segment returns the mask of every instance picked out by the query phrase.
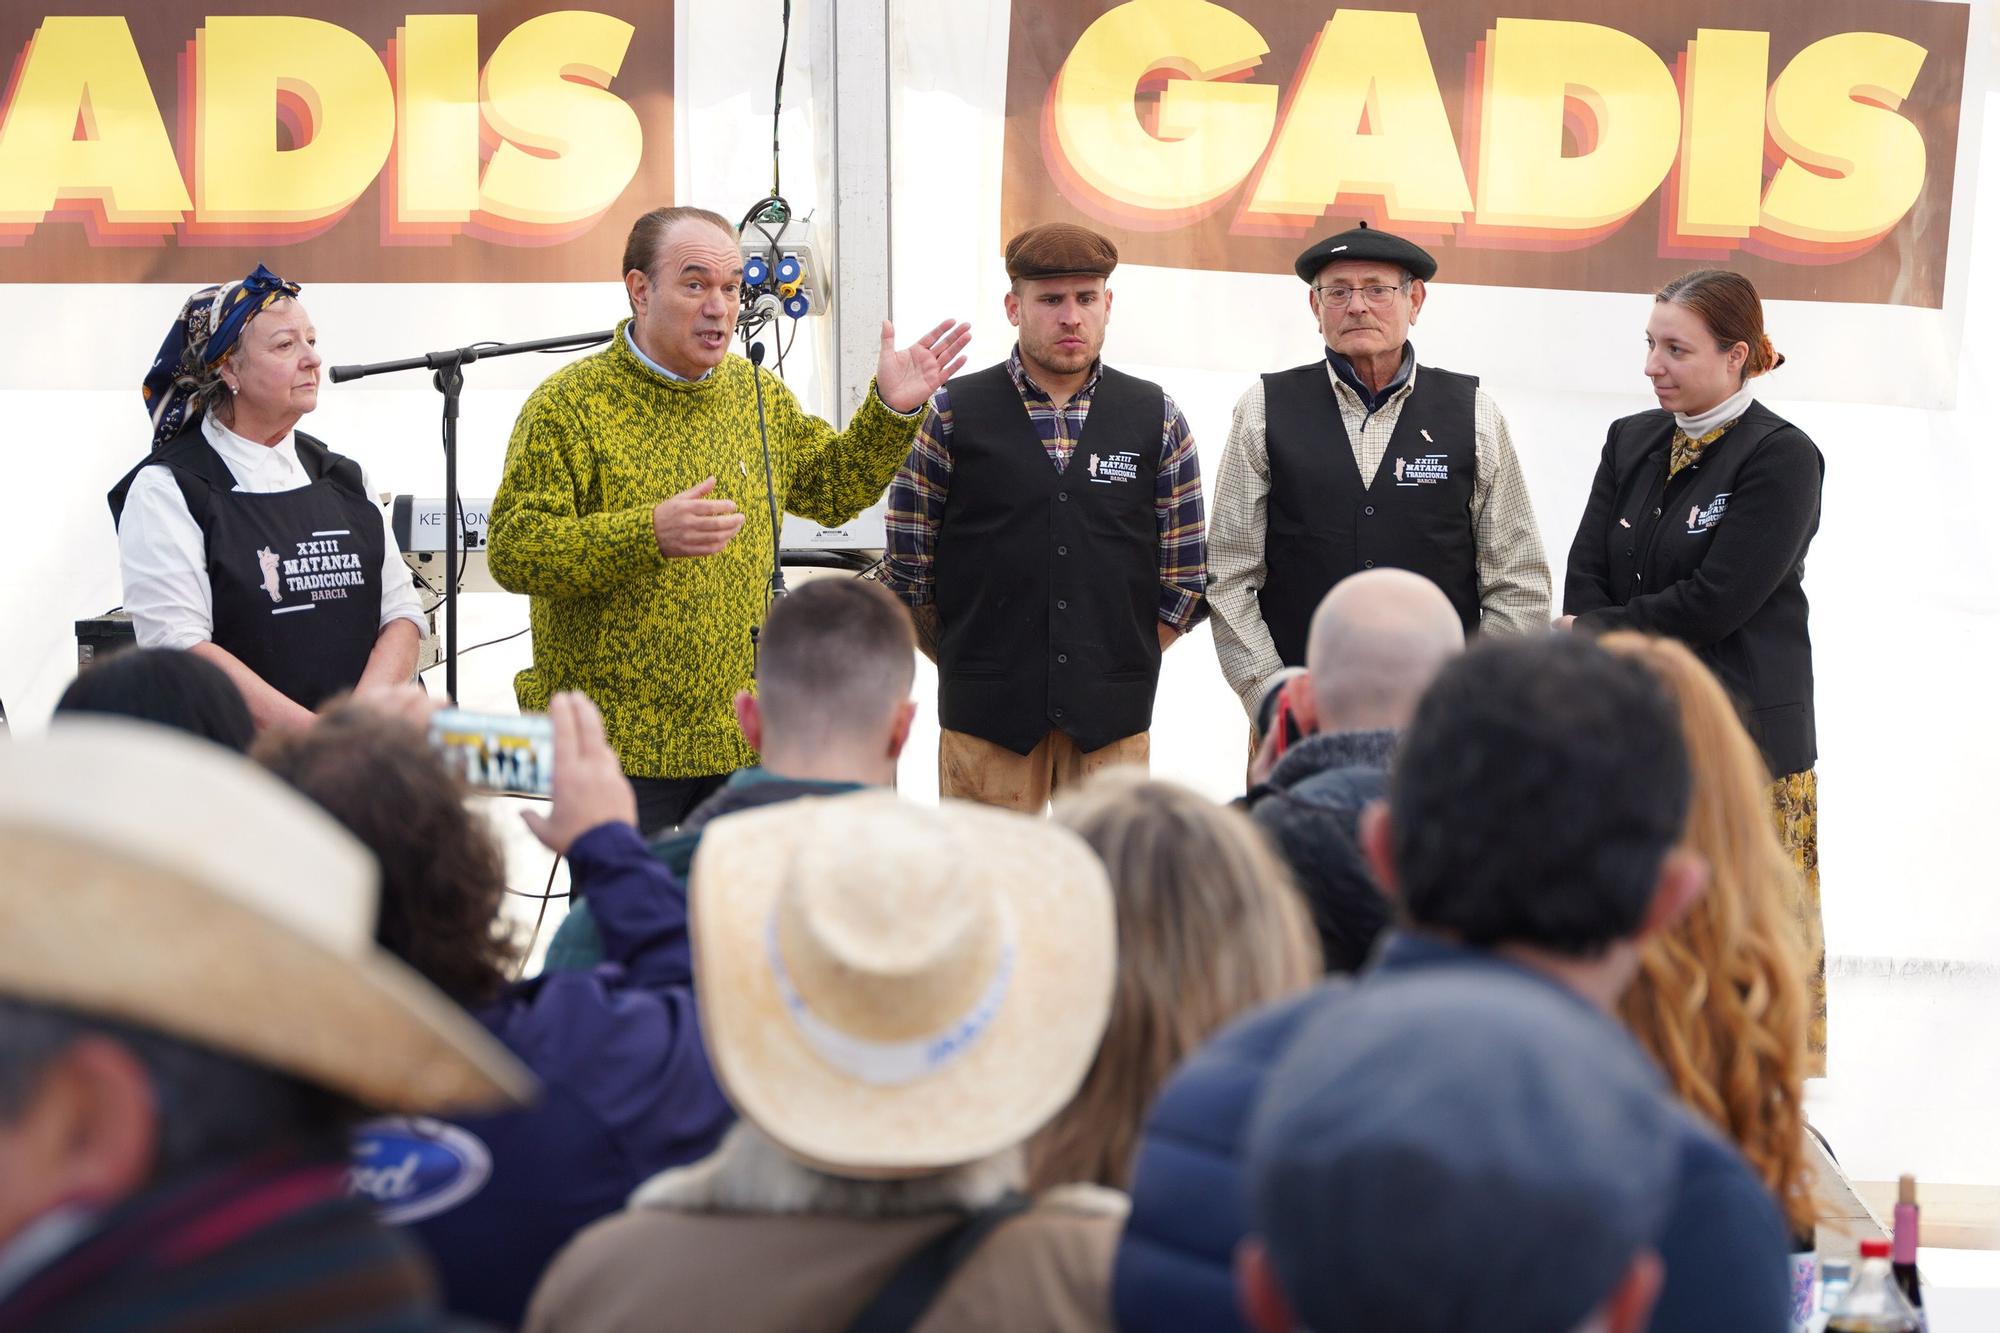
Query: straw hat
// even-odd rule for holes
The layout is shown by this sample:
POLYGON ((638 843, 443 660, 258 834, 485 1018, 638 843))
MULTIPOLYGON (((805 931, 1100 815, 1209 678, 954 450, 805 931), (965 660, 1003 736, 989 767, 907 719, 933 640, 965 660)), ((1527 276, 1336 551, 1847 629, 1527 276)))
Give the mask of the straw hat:
POLYGON ((1109 882, 1095 854, 1075 835, 1040 820, 956 802, 931 810, 885 793, 865 792, 738 813, 708 826, 692 866, 692 913, 700 1017, 712 1065, 737 1111, 794 1156, 828 1173, 854 1177, 919 1176, 980 1159, 1021 1143, 1068 1103, 1094 1059, 1111 1003, 1117 937, 1109 882))
POLYGON ((0 747, 0 993, 117 1020, 186 1039, 333 1089, 371 1108, 445 1113, 524 1102, 533 1092, 533 1077, 467 1013, 374 943, 377 871, 371 854, 329 816, 253 764, 219 747, 161 727, 118 719, 64 719, 49 736, 0 747))

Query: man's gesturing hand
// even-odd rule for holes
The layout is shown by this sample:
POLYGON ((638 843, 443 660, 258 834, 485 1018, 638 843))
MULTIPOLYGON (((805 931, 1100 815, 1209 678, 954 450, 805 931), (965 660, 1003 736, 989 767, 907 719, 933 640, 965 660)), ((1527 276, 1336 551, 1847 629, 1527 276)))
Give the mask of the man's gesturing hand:
POLYGON ((912 413, 965 363, 964 353, 970 338, 969 324, 945 321, 908 349, 899 351, 895 348, 893 324, 885 320, 882 325, 881 346, 876 375, 876 389, 883 402, 899 413, 912 413))
POLYGON ((576 692, 561 692, 551 697, 550 710, 554 747, 554 764, 549 814, 524 810, 523 819, 540 842, 560 854, 566 854, 577 837, 601 825, 614 822, 637 824, 636 798, 605 735, 600 714, 587 696, 576 692))
POLYGON ((716 487, 716 478, 711 476, 698 484, 659 503, 653 510, 653 528, 658 546, 664 556, 671 558, 708 556, 722 551, 744 523, 745 517, 733 500, 707 498, 716 487))

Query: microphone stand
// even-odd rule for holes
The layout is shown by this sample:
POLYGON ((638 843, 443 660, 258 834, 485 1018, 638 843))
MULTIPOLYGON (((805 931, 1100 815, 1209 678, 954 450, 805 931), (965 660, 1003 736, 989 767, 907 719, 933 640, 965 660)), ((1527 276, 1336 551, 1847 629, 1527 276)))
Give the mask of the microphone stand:
MULTIPOLYGON (((767 615, 769 606, 787 594, 782 569, 780 517, 776 502, 761 381, 761 367, 767 352, 762 342, 751 342, 748 348, 748 356, 753 368, 753 383, 757 405, 759 433, 767 487, 767 502, 770 514, 773 563, 767 600, 767 615)), ((760 626, 754 624, 750 630, 753 653, 753 677, 757 666, 760 626)))
POLYGON ((445 467, 446 553, 444 660, 446 668, 446 694, 454 705, 457 701, 457 611, 459 538, 463 517, 457 489, 457 424, 464 365, 483 359, 532 352, 578 350, 609 341, 612 330, 508 344, 483 343, 382 363, 334 366, 327 371, 330 381, 337 383, 382 374, 431 369, 433 386, 443 395, 442 415, 445 467))

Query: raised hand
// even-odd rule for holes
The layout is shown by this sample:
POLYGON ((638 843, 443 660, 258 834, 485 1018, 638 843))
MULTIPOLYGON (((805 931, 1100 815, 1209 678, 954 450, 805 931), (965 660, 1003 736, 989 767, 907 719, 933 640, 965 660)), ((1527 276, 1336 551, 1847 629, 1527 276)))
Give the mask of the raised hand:
POLYGON ((970 339, 970 325, 946 320, 912 346, 900 351, 895 348, 893 324, 886 320, 882 323, 880 352, 876 374, 876 390, 885 403, 893 409, 906 414, 916 410, 965 363, 964 353, 970 339))
POLYGON ((522 817, 536 838, 552 850, 566 855, 576 838, 605 823, 637 824, 636 798, 615 754, 606 739, 600 714, 587 696, 577 692, 559 692, 549 701, 555 755, 548 815, 525 810, 522 817))
POLYGON ((716 478, 711 477, 659 503, 653 510, 653 529, 661 553, 670 558, 698 557, 720 553, 744 523, 745 517, 733 500, 706 498, 715 490, 716 478))

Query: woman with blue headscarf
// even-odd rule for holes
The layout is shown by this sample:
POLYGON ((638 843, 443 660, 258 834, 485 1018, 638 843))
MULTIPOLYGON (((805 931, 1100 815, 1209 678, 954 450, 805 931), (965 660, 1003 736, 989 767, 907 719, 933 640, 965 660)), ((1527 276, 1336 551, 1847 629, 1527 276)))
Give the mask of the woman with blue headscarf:
POLYGON ((108 496, 118 530, 125 603, 141 647, 186 648, 220 666, 241 691, 259 728, 305 725, 332 694, 406 682, 415 668, 424 616, 381 511, 368 495, 360 467, 294 427, 317 403, 321 362, 311 321, 296 298, 299 288, 260 266, 242 281, 205 289, 187 299, 142 387, 154 430, 152 454, 123 478, 108 496))

